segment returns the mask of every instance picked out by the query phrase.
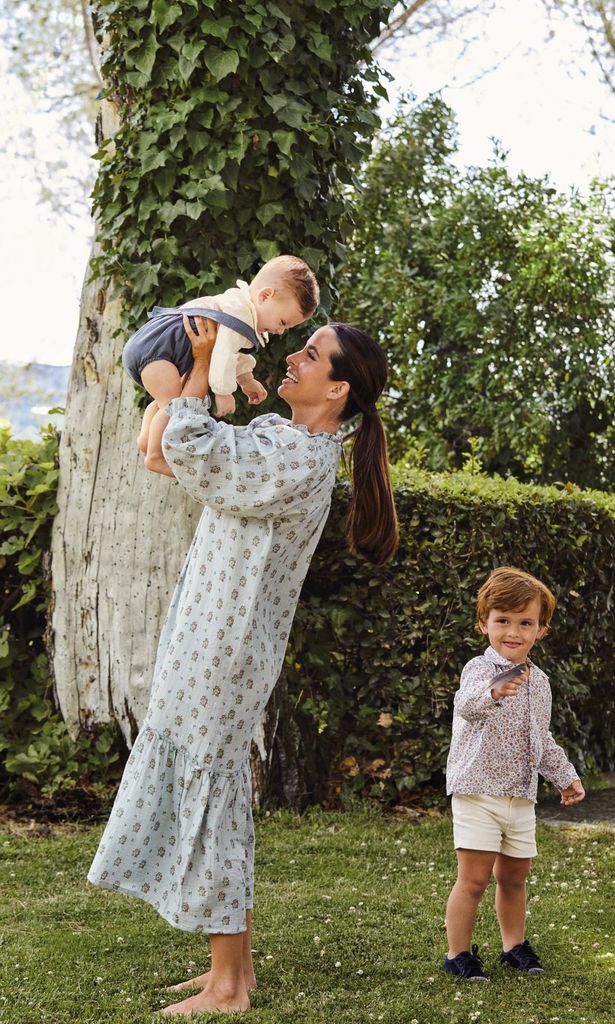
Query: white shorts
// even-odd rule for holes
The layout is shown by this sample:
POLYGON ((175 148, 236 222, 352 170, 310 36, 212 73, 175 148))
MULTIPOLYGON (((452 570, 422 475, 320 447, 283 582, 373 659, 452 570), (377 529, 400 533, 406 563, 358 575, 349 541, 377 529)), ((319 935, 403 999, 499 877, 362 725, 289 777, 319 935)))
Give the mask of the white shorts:
POLYGON ((503 796, 453 794, 452 799, 454 845, 456 849, 461 848, 495 852, 518 858, 533 858, 537 853, 535 834, 536 829, 535 806, 533 802, 523 798, 503 796))

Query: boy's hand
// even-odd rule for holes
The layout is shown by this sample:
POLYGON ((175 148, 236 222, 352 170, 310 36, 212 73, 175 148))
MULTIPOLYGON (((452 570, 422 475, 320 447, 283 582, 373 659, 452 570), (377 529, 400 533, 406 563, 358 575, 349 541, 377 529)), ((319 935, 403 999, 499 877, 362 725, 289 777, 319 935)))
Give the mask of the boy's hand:
POLYGON ((194 359, 200 361, 210 362, 213 349, 217 337, 218 324, 207 318, 197 316, 193 317, 196 328, 196 333, 192 328, 189 317, 184 315, 182 319, 185 332, 190 340, 194 359))
POLYGON ((225 416, 233 414, 235 412, 236 404, 233 395, 215 395, 215 408, 216 414, 219 418, 225 416))
POLYGON ((569 786, 562 790, 560 790, 561 799, 561 803, 565 805, 572 805, 581 802, 585 796, 584 788, 580 780, 576 779, 569 786))
POLYGON ((491 689, 491 694, 494 700, 499 700, 505 697, 516 697, 521 686, 528 682, 529 678, 529 669, 526 667, 525 671, 515 679, 509 680, 504 682, 498 686, 491 689))
POLYGON ((252 373, 246 373, 237 377, 237 382, 243 392, 246 396, 250 404, 258 405, 267 398, 267 392, 263 385, 255 379, 252 373))

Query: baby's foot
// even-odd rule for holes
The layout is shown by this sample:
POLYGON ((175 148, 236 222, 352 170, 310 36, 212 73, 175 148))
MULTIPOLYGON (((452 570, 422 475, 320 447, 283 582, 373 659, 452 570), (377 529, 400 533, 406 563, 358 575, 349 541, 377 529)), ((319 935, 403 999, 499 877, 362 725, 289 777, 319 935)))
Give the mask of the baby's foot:
MULTIPOLYGON (((178 991, 193 988, 199 988, 203 989, 208 986, 211 972, 209 971, 199 976, 167 987, 166 986, 165 991, 178 991)), ((253 971, 249 971, 243 974, 247 991, 253 991, 257 986, 256 978, 253 971)))
POLYGON ((219 989, 209 986, 207 989, 194 996, 164 1008, 161 1013, 168 1016, 175 1015, 188 1015, 210 1011, 217 1011, 225 1013, 237 1013, 246 1011, 250 1009, 250 1004, 247 992, 245 988, 232 991, 219 989))

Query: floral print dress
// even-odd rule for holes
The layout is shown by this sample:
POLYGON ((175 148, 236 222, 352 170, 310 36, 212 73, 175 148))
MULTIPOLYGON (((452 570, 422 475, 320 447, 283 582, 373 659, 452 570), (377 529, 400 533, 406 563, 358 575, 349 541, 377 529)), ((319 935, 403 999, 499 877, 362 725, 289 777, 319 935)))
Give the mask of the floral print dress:
MULTIPOLYGON (((254 846, 249 757, 252 736, 281 669, 301 585, 328 515, 340 449, 339 438, 327 433, 315 434, 274 414, 259 416, 246 426, 237 428, 210 418, 208 400, 178 397, 166 407, 170 420, 163 438, 164 455, 180 484, 205 507, 181 572, 161 634, 148 710, 126 765, 119 791, 87 879, 97 886, 145 899, 174 927, 193 932, 238 933, 246 929, 245 911, 252 907, 254 846)), ((173 526, 161 523, 161 533, 173 526)))

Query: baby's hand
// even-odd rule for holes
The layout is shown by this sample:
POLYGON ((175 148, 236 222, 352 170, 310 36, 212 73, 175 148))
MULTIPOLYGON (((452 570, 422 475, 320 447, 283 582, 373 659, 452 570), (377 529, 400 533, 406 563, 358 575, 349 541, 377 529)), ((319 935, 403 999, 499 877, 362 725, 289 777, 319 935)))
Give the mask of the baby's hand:
POLYGON ((250 404, 258 405, 267 398, 267 392, 263 385, 258 381, 254 377, 251 373, 241 374, 236 380, 246 396, 250 404))
POLYGON ((565 805, 572 805, 581 802, 585 796, 585 792, 580 780, 576 779, 569 786, 562 790, 560 790, 561 803, 565 805))
POLYGON ((508 696, 512 697, 516 697, 520 686, 528 682, 529 678, 529 669, 526 667, 525 671, 514 679, 506 681, 491 690, 492 697, 496 701, 508 696))
POLYGON ((233 414, 235 412, 236 404, 233 395, 215 395, 215 406, 216 414, 219 418, 233 414))

